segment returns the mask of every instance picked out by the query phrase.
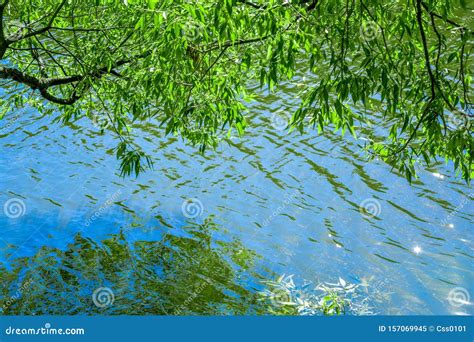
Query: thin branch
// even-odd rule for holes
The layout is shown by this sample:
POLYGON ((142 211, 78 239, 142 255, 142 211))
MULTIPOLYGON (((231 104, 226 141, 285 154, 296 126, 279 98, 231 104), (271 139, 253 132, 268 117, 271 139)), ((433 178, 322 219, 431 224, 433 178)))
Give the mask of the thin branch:
POLYGON ((37 78, 13 68, 8 68, 2 67, 0 70, 0 78, 12 80, 26 85, 33 90, 39 90, 41 95, 46 99, 52 102, 63 105, 69 105, 74 103, 79 99, 74 92, 69 98, 59 98, 49 93, 48 89, 50 85, 48 79, 37 78))
POLYGON ((65 99, 56 97, 49 92, 50 87, 71 84, 82 81, 89 77, 98 79, 106 75, 120 76, 114 69, 147 56, 151 53, 147 51, 132 58, 119 60, 111 66, 106 66, 85 74, 83 75, 76 75, 64 77, 44 78, 37 78, 14 68, 0 67, 0 79, 9 79, 25 85, 34 90, 39 90, 42 96, 46 99, 52 102, 63 105, 70 105, 76 102, 80 98, 74 90, 71 96, 65 99))
POLYGON ((8 43, 5 37, 5 34, 3 30, 3 17, 4 11, 9 2, 9 0, 3 0, 5 1, 0 4, 0 59, 2 59, 8 47, 8 43))
POLYGON ((474 34, 474 32, 470 31, 465 27, 459 24, 458 24, 452 20, 448 19, 446 19, 442 16, 430 10, 427 4, 423 2, 421 2, 421 4, 423 7, 429 14, 434 16, 435 17, 443 20, 455 27, 470 33, 470 34, 474 34))
POLYGON ((68 31, 75 32, 101 32, 106 31, 117 30, 134 29, 134 27, 125 27, 127 26, 121 27, 113 27, 97 28, 69 27, 63 27, 65 28, 52 26, 51 28, 50 26, 50 30, 68 31))
POLYGON ((71 105, 75 103, 76 101, 80 99, 79 95, 78 97, 75 91, 72 94, 69 98, 60 98, 53 95, 49 93, 47 89, 40 89, 40 92, 43 97, 44 98, 49 101, 57 104, 64 105, 71 105))
POLYGON ((260 42, 269 38, 273 36, 271 35, 267 35, 265 36, 249 39, 241 39, 234 42, 230 41, 228 41, 220 45, 217 43, 210 44, 210 47, 203 51, 200 52, 205 53, 207 53, 214 50, 221 48, 225 48, 233 46, 236 46, 260 42))
POLYGON ((52 15, 47 25, 44 27, 40 29, 26 33, 20 36, 10 40, 10 39, 7 40, 9 44, 34 36, 44 33, 51 29, 52 25, 53 25, 54 21, 64 5, 66 4, 67 0, 63 0, 58 6, 52 15))
POLYGON ((435 90, 436 84, 436 80, 432 72, 428 46, 427 41, 426 35, 424 30, 422 16, 422 10, 421 6, 422 2, 421 0, 416 0, 416 16, 422 42, 425 61, 425 66, 427 70, 430 79, 431 89, 431 98, 434 99, 436 95, 435 90))
POLYGON ((256 9, 265 9, 268 7, 265 5, 257 4, 250 1, 244 0, 238 0, 237 2, 247 5, 256 9))

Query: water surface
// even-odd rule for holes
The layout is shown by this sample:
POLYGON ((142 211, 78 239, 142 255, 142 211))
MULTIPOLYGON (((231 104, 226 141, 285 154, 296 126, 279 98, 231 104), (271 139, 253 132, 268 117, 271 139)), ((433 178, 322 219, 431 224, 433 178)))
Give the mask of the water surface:
MULTIPOLYGON (((375 314, 473 314, 473 306, 447 300, 457 288, 474 295, 472 189, 451 171, 453 166, 440 164, 430 169, 419 169, 419 178, 411 185, 388 165, 378 161, 369 162, 359 146, 364 142, 328 131, 320 135, 310 128, 303 135, 285 130, 276 116, 287 117, 298 101, 298 83, 284 85, 276 94, 266 94, 248 106, 250 125, 244 138, 233 137, 219 146, 217 151, 200 155, 177 138, 167 136, 152 122, 135 127, 134 134, 154 159, 155 169, 134 178, 120 178, 113 150, 117 143, 111 134, 102 134, 88 119, 62 126, 30 109, 2 120, 0 128, 0 205, 14 199, 24 202, 25 212, 17 219, 0 212, 0 260, 5 277, 3 295, 14 293, 22 282, 33 277, 35 284, 43 289, 35 301, 16 310, 29 313, 43 313, 55 307, 68 313, 80 313, 92 291, 99 286, 114 287, 116 300, 108 313, 145 313, 174 314, 193 292, 199 294, 183 309, 185 313, 259 313, 259 305, 253 295, 262 288, 261 280, 292 273, 296 282, 337 282, 338 278, 360 285, 370 298, 375 314), (362 201, 375 204, 376 215, 372 217, 359 209, 362 201)), ((89 313, 99 311, 89 303, 89 313)))

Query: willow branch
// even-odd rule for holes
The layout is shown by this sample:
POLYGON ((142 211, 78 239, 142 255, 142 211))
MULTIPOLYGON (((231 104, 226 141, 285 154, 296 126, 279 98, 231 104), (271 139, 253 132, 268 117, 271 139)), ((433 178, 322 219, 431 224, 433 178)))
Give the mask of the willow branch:
POLYGON ((47 25, 44 27, 40 29, 26 33, 15 38, 7 40, 8 43, 12 43, 31 37, 38 35, 39 35, 46 32, 52 28, 54 21, 65 4, 66 4, 67 0, 63 0, 58 6, 54 12, 53 13, 47 25))
POLYGON ((425 66, 427 70, 429 76, 431 88, 431 99, 434 99, 436 95, 435 93, 436 81, 432 71, 427 40, 423 25, 422 14, 422 4, 421 0, 416 0, 416 17, 421 37, 423 48, 425 62, 425 66))
POLYGON ((421 3, 421 4, 426 11, 431 15, 439 19, 441 19, 445 21, 453 26, 462 30, 471 33, 469 34, 474 34, 474 32, 470 31, 465 27, 457 23, 452 20, 448 19, 446 19, 442 16, 431 10, 430 9, 426 3, 422 2, 421 3))

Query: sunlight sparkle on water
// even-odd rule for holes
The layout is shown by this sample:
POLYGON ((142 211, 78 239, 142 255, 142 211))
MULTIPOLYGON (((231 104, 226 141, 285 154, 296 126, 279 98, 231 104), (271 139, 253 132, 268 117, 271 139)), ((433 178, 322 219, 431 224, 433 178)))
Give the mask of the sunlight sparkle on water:
POLYGON ((421 247, 417 245, 417 247, 416 245, 413 249, 413 252, 418 255, 422 252, 422 251, 421 247))

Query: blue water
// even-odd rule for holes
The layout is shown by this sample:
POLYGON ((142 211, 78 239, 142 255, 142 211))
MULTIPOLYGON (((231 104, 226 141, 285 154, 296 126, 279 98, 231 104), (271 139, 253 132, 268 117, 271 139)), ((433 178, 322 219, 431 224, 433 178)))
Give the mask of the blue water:
MULTIPOLYGON (((263 96, 249 106, 250 126, 244 138, 233 137, 220 145, 217 151, 199 155, 195 148, 186 146, 179 138, 168 137, 152 122, 134 128, 133 135, 154 158, 154 169, 135 177, 120 178, 113 150, 117 142, 110 133, 102 134, 87 118, 65 126, 53 122, 54 116, 42 116, 32 109, 26 109, 19 115, 14 113, 0 121, 0 206, 15 198, 25 205, 17 218, 7 217, 5 210, 0 211, 0 262, 7 266, 22 257, 33 257, 43 245, 64 250, 78 232, 97 242, 123 230, 131 241, 155 241, 166 232, 178 236, 187 234, 181 227, 190 222, 200 223, 210 216, 218 226, 213 236, 222 241, 238 240, 256 255, 254 271, 264 276, 287 274, 302 283, 337 282, 339 277, 361 286, 370 298, 375 314, 474 314, 471 298, 474 294, 473 190, 452 172, 452 166, 440 164, 428 169, 419 168, 419 178, 411 185, 391 167, 377 160, 368 162, 360 147, 365 141, 329 132, 319 135, 310 128, 303 134, 276 129, 274 112, 286 116, 294 105, 297 85, 288 85, 275 94, 263 96), (182 213, 188 199, 196 199, 198 216, 189 218, 182 213), (359 210, 361 203, 368 199, 376 204, 376 216, 369 217, 359 210), (449 300, 460 288, 465 302, 449 300)), ((258 278, 239 279, 248 288, 258 287, 258 278)))

